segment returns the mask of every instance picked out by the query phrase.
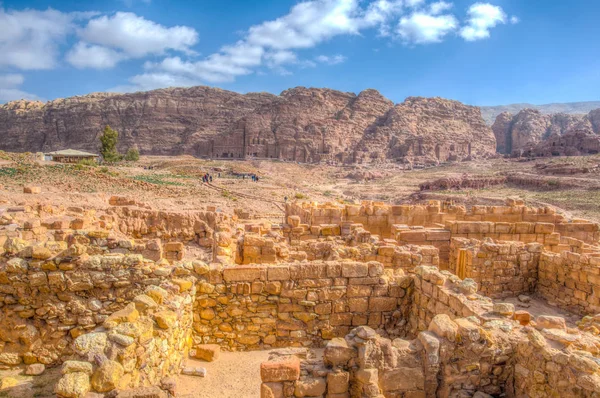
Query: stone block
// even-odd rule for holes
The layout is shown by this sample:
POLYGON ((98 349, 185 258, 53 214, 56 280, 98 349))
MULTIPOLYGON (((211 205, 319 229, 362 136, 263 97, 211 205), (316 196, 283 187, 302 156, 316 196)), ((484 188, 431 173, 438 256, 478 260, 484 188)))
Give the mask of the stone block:
POLYGON ((228 267, 223 270, 223 279, 227 282, 249 281, 253 281, 261 278, 262 269, 259 267, 234 266, 232 267, 228 267))
POLYGON ((211 362, 218 359, 220 355, 220 346, 217 344, 202 344, 195 347, 195 353, 194 357, 208 362, 211 362))
POLYGON ((325 393, 327 385, 324 378, 304 378, 296 382, 294 393, 295 397, 317 397, 321 396, 325 393))
POLYGON ((349 347, 345 339, 341 338, 332 338, 327 344, 324 351, 323 356, 324 362, 326 365, 337 366, 343 366, 347 364, 349 360, 356 356, 356 352, 353 348, 349 347))
POLYGON ((283 383, 262 383, 261 386, 260 398, 285 398, 284 392, 283 383))
POLYGON ((425 380, 422 368, 416 368, 400 367, 391 370, 383 371, 380 375, 380 385, 383 391, 398 391, 400 392, 414 390, 423 390, 425 386, 425 380))
POLYGON ((566 325, 564 317, 552 316, 540 315, 535 318, 535 326, 537 330, 546 329, 555 329, 566 330, 566 325))
POLYGON ((261 379, 263 383, 289 381, 295 381, 299 379, 300 373, 300 362, 298 357, 292 356, 290 357, 285 357, 275 361, 263 362, 260 367, 261 379))
POLYGON ((41 187, 37 186, 24 186, 23 191, 24 193, 29 194, 40 194, 41 192, 41 187))
POLYGON ((393 311, 397 309, 397 299, 392 297, 370 297, 369 302, 369 311, 376 312, 393 311))
POLYGON ((327 390, 328 394, 339 394, 348 392, 349 382, 349 373, 347 372, 338 370, 338 371, 327 373, 327 390))

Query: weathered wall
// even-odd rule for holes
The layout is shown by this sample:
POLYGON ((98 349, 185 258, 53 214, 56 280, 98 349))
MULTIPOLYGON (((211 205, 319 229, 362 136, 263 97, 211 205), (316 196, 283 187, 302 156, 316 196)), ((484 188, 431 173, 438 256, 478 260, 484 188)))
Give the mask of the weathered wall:
POLYGON ((273 266, 237 266, 221 268, 209 267, 197 270, 201 274, 194 310, 195 343, 216 343, 231 349, 250 349, 287 346, 320 346, 324 340, 345 335, 353 326, 368 325, 400 337, 407 333, 406 327, 412 292, 412 278, 391 270, 385 270, 382 264, 374 262, 365 263, 349 262, 318 262, 296 263, 273 266))
POLYGON ((479 292, 483 295, 494 298, 515 297, 523 293, 534 293, 538 277, 538 268, 539 260, 543 247, 541 243, 505 242, 493 242, 490 238, 483 241, 453 237, 451 247, 450 264, 449 269, 462 278, 470 278, 476 281, 479 287, 479 292))
POLYGON ((573 312, 586 315, 600 313, 600 257, 569 252, 563 252, 559 254, 543 252, 540 258, 537 289, 540 295, 553 304, 573 312))
POLYGON ((168 378, 179 374, 183 361, 187 358, 191 343, 192 308, 195 292, 193 277, 174 283, 165 280, 159 286, 153 285, 147 287, 144 294, 136 296, 126 307, 108 316, 101 327, 79 336, 72 343, 74 355, 61 366, 63 375, 54 388, 59 396, 73 397, 76 391, 89 390, 102 393, 116 389, 128 389, 143 386, 160 386, 168 378))

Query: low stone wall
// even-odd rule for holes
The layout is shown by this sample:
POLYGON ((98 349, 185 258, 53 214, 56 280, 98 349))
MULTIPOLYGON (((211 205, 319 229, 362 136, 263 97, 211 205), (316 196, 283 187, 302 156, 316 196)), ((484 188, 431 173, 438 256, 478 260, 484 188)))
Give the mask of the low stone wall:
POLYGON ((600 258, 598 257, 570 252, 563 252, 559 254, 543 252, 540 258, 537 289, 538 293, 550 303, 573 312, 585 315, 593 315, 600 312, 600 258))
POLYGON ((325 348, 322 359, 305 352, 274 354, 268 361, 261 364, 261 398, 281 398, 325 396, 333 398, 364 397, 485 397, 498 396, 521 397, 596 397, 600 388, 600 367, 593 353, 581 350, 581 345, 598 339, 578 332, 568 334, 557 325, 539 323, 542 333, 532 328, 519 326, 515 321, 501 317, 485 322, 473 317, 452 319, 446 315, 441 314, 434 317, 425 331, 420 332, 415 340, 385 339, 367 326, 357 327, 343 338, 332 339, 325 348), (562 335, 571 336, 568 342, 564 339, 562 335))
POLYGON ((387 238, 392 234, 391 225, 399 225, 433 227, 443 225, 448 221, 462 221, 499 222, 517 223, 522 222, 562 224, 566 219, 549 207, 532 207, 524 206, 523 202, 509 199, 506 206, 473 206, 468 209, 463 206, 443 203, 434 200, 425 205, 389 205, 382 202, 365 201, 360 204, 349 204, 343 205, 331 202, 327 203, 294 202, 286 204, 286 217, 297 216, 300 224, 305 224, 310 227, 328 224, 339 225, 343 222, 358 223, 370 232, 387 238))
POLYGON ((483 295, 494 298, 515 297, 521 293, 534 293, 538 277, 538 268, 539 260, 543 247, 541 243, 505 242, 495 242, 490 239, 483 241, 473 239, 453 238, 451 245, 450 263, 449 267, 452 272, 463 278, 470 278, 476 281, 479 287, 479 292, 483 295))
POLYGON ((144 293, 133 298, 132 302, 122 309, 109 315, 101 327, 79 336, 72 343, 74 353, 62 366, 63 375, 56 385, 55 390, 58 396, 79 398, 89 391, 103 393, 118 389, 127 389, 152 386, 169 385, 169 377, 178 375, 188 354, 191 343, 192 310, 195 293, 193 278, 184 279, 178 284, 165 281, 159 286, 149 286, 144 293))
POLYGON ((600 391, 600 367, 597 350, 593 355, 585 351, 575 343, 581 336, 566 333, 563 329, 542 329, 541 333, 529 326, 523 331, 526 337, 519 340, 516 346, 516 354, 514 358, 514 383, 515 397, 596 397, 600 391), (546 341, 549 336, 553 342, 546 341))
POLYGON ((407 323, 412 295, 413 279, 400 271, 386 270, 381 263, 373 262, 365 263, 332 261, 297 263, 273 266, 237 266, 221 268, 213 266, 195 270, 199 273, 198 292, 194 308, 194 339, 196 344, 216 343, 227 349, 252 349, 287 346, 320 346, 324 340, 345 335, 353 326, 367 325, 391 335, 402 336, 407 333, 407 323))
POLYGON ((382 241, 376 240, 361 243, 353 241, 353 237, 346 237, 332 236, 325 238, 309 234, 309 239, 293 240, 288 244, 283 237, 270 234, 246 233, 238 240, 238 253, 236 257, 239 264, 268 264, 287 263, 295 261, 333 261, 348 260, 364 262, 375 261, 381 262, 386 268, 401 269, 409 273, 418 265, 439 265, 439 252, 435 247, 410 245, 399 246, 392 241, 382 241))
POLYGON ((106 233, 91 232, 72 236, 68 243, 64 241, 51 241, 30 245, 18 238, 9 238, 4 245, 6 252, 0 259, 0 321, 4 326, 0 335, 0 366, 14 366, 23 362, 28 363, 56 364, 72 353, 71 343, 74 338, 103 324, 110 314, 122 308, 149 285, 158 285, 170 277, 175 284, 181 282, 180 278, 171 276, 174 269, 167 260, 152 261, 139 254, 108 253, 106 233))
POLYGON ((415 269, 414 291, 409 321, 410 325, 409 330, 411 335, 415 335, 420 331, 426 330, 429 324, 437 314, 446 314, 452 319, 456 318, 473 316, 482 319, 484 314, 492 311, 493 305, 491 299, 477 294, 478 286, 476 282, 471 279, 462 280, 455 275, 447 271, 440 271, 435 267, 422 266, 415 269))

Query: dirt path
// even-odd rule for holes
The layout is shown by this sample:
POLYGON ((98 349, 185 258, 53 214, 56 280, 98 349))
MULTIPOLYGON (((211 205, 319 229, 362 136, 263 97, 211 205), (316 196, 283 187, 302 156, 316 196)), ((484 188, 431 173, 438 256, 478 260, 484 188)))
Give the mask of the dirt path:
POLYGON ((207 374, 205 378, 181 375, 178 379, 177 396, 183 398, 260 398, 260 364, 268 359, 269 351, 252 351, 248 352, 221 352, 220 358, 214 362, 206 362, 198 360, 187 359, 186 366, 203 367, 207 369, 207 374))

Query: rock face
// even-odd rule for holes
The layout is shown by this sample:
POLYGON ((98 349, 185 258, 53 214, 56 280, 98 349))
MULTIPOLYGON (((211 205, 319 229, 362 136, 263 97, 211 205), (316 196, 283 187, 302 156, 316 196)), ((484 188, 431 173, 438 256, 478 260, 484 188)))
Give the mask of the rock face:
POLYGON ((4 138, 0 146, 1 150, 37 152, 71 148, 97 152, 100 135, 104 126, 109 125, 120 132, 119 150, 123 151, 136 146, 142 154, 167 155, 189 154, 195 156, 227 158, 261 157, 306 162, 333 161, 349 163, 400 160, 415 162, 435 162, 487 156, 494 153, 494 136, 481 117, 479 108, 464 105, 458 102, 436 98, 408 98, 404 103, 395 105, 375 90, 365 90, 357 95, 333 90, 298 87, 284 91, 278 96, 265 93, 240 94, 209 87, 163 89, 129 94, 99 93, 47 102, 16 101, 0 106, 0 132, 4 138))
MULTIPOLYGON (((561 154, 579 154, 594 153, 588 152, 586 144, 595 140, 582 139, 586 136, 600 133, 600 109, 592 111, 587 115, 577 115, 560 113, 550 115, 542 114, 539 110, 525 109, 515 115, 505 112, 498 115, 492 129, 496 139, 498 152, 507 154, 522 155, 532 151, 540 152, 534 149, 539 145, 547 146, 546 142, 550 140, 556 144, 557 137, 568 135, 572 138, 563 141, 563 146, 573 146, 573 148, 560 150, 561 154)), ((589 150, 595 151, 594 143, 589 150)))

